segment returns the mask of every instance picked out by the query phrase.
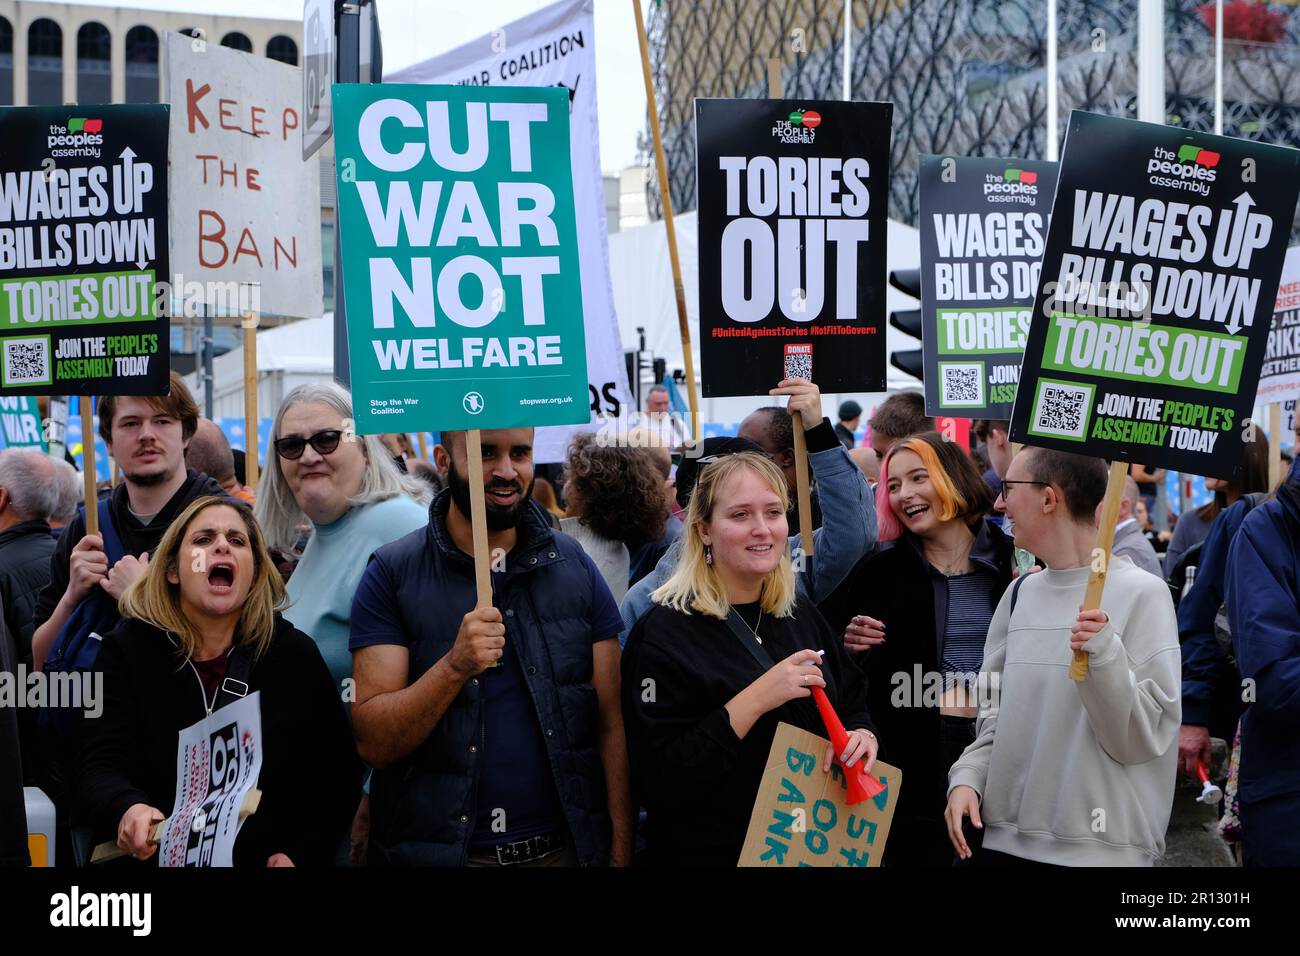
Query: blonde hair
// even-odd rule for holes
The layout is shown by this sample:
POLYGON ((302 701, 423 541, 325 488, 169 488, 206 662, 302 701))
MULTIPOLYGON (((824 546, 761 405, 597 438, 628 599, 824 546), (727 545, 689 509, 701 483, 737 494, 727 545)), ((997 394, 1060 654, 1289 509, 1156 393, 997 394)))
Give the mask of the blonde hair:
POLYGON ((185 534, 193 521, 200 513, 214 506, 226 506, 236 510, 245 525, 254 559, 254 577, 241 611, 235 641, 253 645, 255 657, 260 657, 269 646, 275 630, 275 612, 286 604, 286 592, 278 571, 272 561, 260 528, 247 504, 234 498, 206 496, 192 502, 168 527, 144 574, 124 592, 119 602, 119 611, 123 617, 136 619, 178 636, 182 659, 191 659, 200 645, 199 635, 180 607, 180 587, 167 579, 168 572, 178 573, 185 534))
MULTIPOLYGON (((780 499, 783 511, 789 508, 789 499, 783 473, 765 456, 754 452, 738 452, 705 465, 700 471, 687 509, 677 565, 671 577, 651 594, 651 600, 685 613, 696 612, 724 620, 731 611, 731 604, 717 572, 706 560, 701 528, 711 520, 719 489, 725 481, 745 469, 756 473, 780 499)), ((791 558, 787 548, 776 568, 766 575, 761 585, 760 604, 762 610, 776 617, 788 617, 792 611, 797 593, 791 558)))

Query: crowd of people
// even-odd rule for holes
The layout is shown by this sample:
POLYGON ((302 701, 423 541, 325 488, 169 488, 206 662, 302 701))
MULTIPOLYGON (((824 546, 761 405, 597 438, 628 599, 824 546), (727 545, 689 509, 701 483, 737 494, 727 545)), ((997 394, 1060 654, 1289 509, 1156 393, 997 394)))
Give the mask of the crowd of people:
MULTIPOLYGON (((875 409, 858 444, 863 407, 846 400, 831 424, 815 384, 788 379, 730 435, 691 444, 662 387, 648 395, 646 425, 612 440, 581 434, 550 482, 536 474, 531 428, 481 432, 492 604, 477 601, 467 436, 445 431, 426 462, 404 436, 356 436, 349 392, 333 384, 295 388, 276 410, 260 483, 249 488, 228 442, 174 374, 168 397, 101 399, 98 430, 122 480, 82 507, 80 477, 70 465, 33 450, 0 451, 0 670, 91 671, 104 689, 97 713, 6 713, 0 721, 0 808, 12 802, 9 778, 42 788, 59 810, 59 861, 82 864, 95 843, 113 841, 134 865, 157 864, 151 829, 173 809, 178 733, 228 703, 260 691, 264 745, 260 805, 234 841, 236 866, 735 866, 778 723, 825 735, 812 688, 823 688, 848 737, 821 765, 890 762, 903 775, 884 866, 1151 865, 1162 858, 1178 774, 1194 778, 1212 765, 1212 737, 1232 744, 1222 830, 1247 865, 1300 865, 1300 631, 1300 474, 1267 488, 1267 440, 1247 443, 1239 479, 1209 483, 1215 499, 1166 528, 1151 527, 1160 472, 1135 464, 1124 494, 1100 610, 1081 611, 1109 469, 1100 459, 1011 444, 1006 421, 976 421, 972 447, 935 428, 918 393, 896 393, 875 409), (796 427, 807 445, 813 504, 808 528, 793 503, 796 427), (1075 652, 1087 654, 1087 678, 1066 678, 1075 652), (97 509, 97 533, 87 533, 86 507, 97 509)), ((25 864, 27 851, 0 832, 0 862, 25 864)))

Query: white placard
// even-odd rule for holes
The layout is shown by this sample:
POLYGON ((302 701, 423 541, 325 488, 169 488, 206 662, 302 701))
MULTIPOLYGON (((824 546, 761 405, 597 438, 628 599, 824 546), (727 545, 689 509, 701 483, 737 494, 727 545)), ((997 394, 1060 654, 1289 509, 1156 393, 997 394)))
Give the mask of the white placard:
POLYGON ((166 86, 171 107, 170 140, 170 215, 171 265, 176 293, 192 301, 192 281, 204 284, 206 305, 218 314, 238 314, 238 284, 258 282, 261 313, 311 318, 322 314, 322 287, 319 164, 302 158, 301 108, 303 91, 300 69, 264 57, 247 54, 183 35, 167 33, 166 86))

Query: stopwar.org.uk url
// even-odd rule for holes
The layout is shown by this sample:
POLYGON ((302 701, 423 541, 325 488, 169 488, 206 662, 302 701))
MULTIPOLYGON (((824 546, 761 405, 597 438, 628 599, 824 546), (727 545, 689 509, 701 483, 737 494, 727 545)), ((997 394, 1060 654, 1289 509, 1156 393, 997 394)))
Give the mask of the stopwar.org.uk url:
POLYGON ((1193 917, 1171 916, 1133 916, 1131 917, 1114 917, 1116 927, 1141 928, 1163 928, 1196 929, 1208 931, 1212 928, 1250 928, 1250 917, 1193 917))
POLYGON ((557 396, 548 398, 523 398, 519 399, 519 404, 525 406, 559 404, 568 404, 573 402, 573 396, 557 396))

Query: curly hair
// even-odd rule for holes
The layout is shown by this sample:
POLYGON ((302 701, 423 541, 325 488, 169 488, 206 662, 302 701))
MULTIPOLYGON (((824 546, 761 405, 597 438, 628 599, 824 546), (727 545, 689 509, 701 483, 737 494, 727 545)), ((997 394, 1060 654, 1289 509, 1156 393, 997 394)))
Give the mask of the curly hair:
POLYGON ((601 445, 593 433, 582 433, 576 437, 570 447, 567 468, 566 502, 570 513, 602 537, 623 542, 631 549, 662 537, 665 531, 668 509, 668 499, 663 476, 653 457, 645 449, 601 445))

